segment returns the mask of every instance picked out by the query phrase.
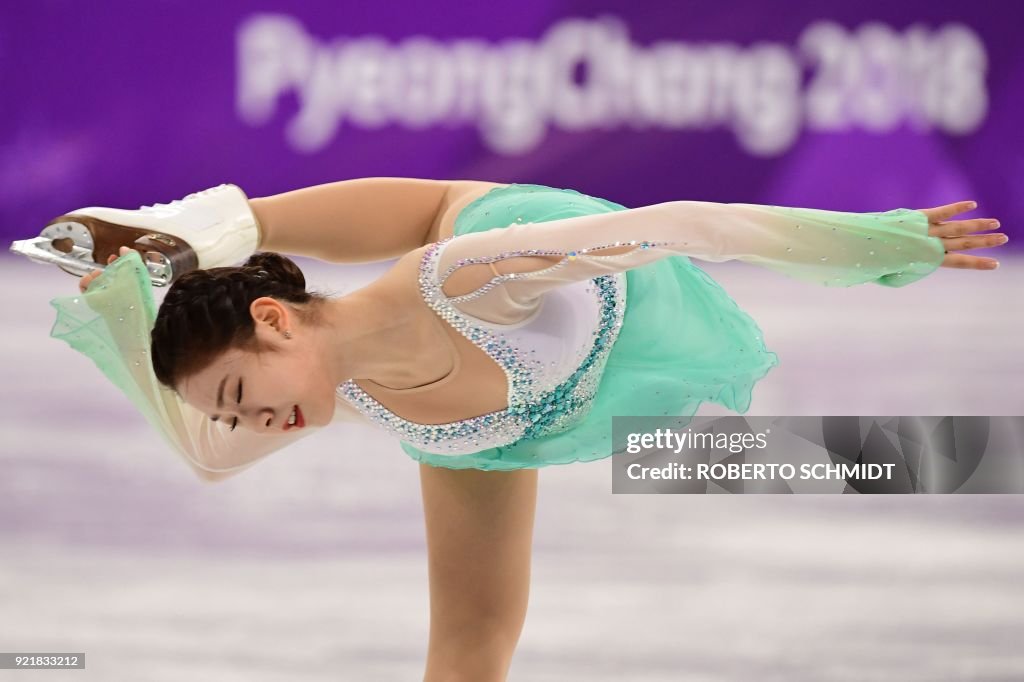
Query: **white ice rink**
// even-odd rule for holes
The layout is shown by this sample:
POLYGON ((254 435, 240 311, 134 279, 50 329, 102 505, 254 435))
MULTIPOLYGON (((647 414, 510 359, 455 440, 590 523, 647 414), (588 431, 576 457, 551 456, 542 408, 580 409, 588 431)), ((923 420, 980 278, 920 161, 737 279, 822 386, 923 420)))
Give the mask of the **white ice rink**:
MULTIPOLYGON (((220 484, 201 483, 87 359, 47 336, 54 318, 48 299, 76 291, 75 278, 49 267, 2 255, 0 289, 4 301, 0 506, 0 651, 86 652, 85 671, 0 671, 0 680, 295 682, 421 680, 428 632, 428 590, 418 467, 390 438, 364 426, 327 430, 220 484)), ((872 496, 611 495, 610 461, 542 469, 529 614, 509 678, 513 682, 711 682, 897 682, 1024 679, 1024 497, 1014 495, 872 496)), ((843 289, 816 288, 749 265, 700 263, 757 320, 781 363, 757 386, 749 415, 1023 415, 1024 260, 999 254, 1003 266, 994 273, 945 269, 901 290, 872 285, 843 289)), ((312 287, 354 290, 385 265, 341 266, 300 259, 312 287)))

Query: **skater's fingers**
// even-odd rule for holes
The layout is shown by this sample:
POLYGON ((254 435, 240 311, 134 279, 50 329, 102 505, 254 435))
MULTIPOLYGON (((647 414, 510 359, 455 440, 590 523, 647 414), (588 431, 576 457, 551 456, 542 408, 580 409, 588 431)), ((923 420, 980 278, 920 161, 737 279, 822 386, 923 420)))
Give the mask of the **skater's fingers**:
POLYGON ((110 264, 120 257, 132 251, 129 247, 121 246, 117 254, 112 254, 108 257, 107 262, 108 266, 110 264))
POLYGON ((969 269, 992 270, 998 268, 998 262, 996 259, 986 258, 957 253, 947 253, 940 266, 961 269, 969 269))
MULTIPOLYGON (((100 269, 89 273, 80 278, 79 283, 79 288, 82 293, 85 293, 90 283, 103 272, 100 269)), ((129 247, 121 246, 117 255, 111 254, 107 260, 107 265, 112 264, 117 258, 133 251, 129 247)))
POLYGON ((983 248, 994 248, 1007 243, 1008 239, 1007 235, 999 233, 992 234, 954 237, 947 237, 941 238, 946 252, 967 250, 983 248))
POLYGON ((947 238, 960 236, 972 233, 997 229, 1002 225, 998 219, 980 219, 958 220, 929 224, 929 235, 947 238))
POLYGON ((961 201, 942 206, 924 209, 919 209, 919 211, 927 215, 930 223, 935 223, 947 220, 955 215, 972 210, 977 207, 977 203, 973 201, 961 201))
POLYGON ((79 288, 82 293, 85 293, 90 283, 94 280, 98 273, 99 272, 91 272, 79 279, 79 288))

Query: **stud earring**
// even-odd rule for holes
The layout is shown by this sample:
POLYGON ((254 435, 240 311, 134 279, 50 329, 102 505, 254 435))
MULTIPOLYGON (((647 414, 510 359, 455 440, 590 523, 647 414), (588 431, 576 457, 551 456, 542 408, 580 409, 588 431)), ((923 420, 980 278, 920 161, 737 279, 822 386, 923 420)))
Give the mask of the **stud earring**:
POLYGON ((282 333, 286 339, 291 339, 292 337, 292 333, 290 330, 286 330, 282 333))

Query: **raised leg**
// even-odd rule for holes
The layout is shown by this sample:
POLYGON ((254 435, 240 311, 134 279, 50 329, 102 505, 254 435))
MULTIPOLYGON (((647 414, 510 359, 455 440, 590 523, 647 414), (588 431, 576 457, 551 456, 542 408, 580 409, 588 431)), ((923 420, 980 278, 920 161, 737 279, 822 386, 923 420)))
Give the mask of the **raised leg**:
POLYGON ((308 256, 331 262, 346 263, 371 262, 396 258, 423 245, 439 218, 452 181, 394 177, 367 177, 316 185, 270 196, 249 199, 249 204, 260 226, 260 250, 308 256))

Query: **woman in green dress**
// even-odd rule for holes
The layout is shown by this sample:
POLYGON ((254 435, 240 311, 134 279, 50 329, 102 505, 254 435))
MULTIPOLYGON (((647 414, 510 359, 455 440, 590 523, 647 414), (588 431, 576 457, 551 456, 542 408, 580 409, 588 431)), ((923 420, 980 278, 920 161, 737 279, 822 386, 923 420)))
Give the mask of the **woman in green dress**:
POLYGON ((821 286, 906 286, 943 267, 988 270, 994 261, 960 252, 1005 243, 1005 236, 975 234, 999 226, 986 219, 951 220, 974 206, 966 201, 930 209, 859 213, 748 204, 672 201, 633 209, 572 190, 535 185, 363 177, 250 200, 237 186, 225 185, 136 211, 91 207, 55 218, 51 226, 91 237, 77 243, 98 266, 80 279, 81 294, 53 300, 59 316, 51 334, 92 358, 204 481, 219 481, 237 474, 290 443, 338 421, 369 422, 387 430, 420 465, 430 560, 431 628, 426 680, 459 673, 477 680, 503 680, 525 619, 537 474, 543 466, 600 459, 614 454, 612 415, 691 415, 707 400, 745 413, 755 383, 777 364, 756 323, 691 259, 742 260, 821 286), (284 254, 304 255, 342 264, 398 258, 387 272, 365 288, 334 298, 307 291, 303 273, 284 254), (158 311, 149 284, 159 276, 173 282, 158 311))

